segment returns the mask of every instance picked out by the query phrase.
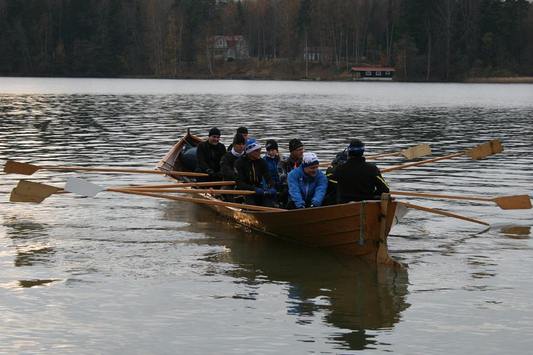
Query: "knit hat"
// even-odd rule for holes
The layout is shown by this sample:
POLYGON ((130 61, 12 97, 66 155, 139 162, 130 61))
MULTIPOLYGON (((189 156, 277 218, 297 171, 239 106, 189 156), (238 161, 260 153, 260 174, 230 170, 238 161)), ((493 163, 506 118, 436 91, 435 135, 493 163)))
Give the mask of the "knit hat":
POLYGON ((353 139, 347 148, 348 154, 351 156, 361 156, 363 155, 365 150, 365 146, 363 142, 361 140, 357 139, 353 139))
POLYGON ((244 137, 241 133, 238 133, 234 136, 233 141, 233 145, 240 144, 245 144, 246 142, 245 138, 244 137))
POLYGON ((248 134, 248 129, 246 127, 242 126, 240 127, 238 127, 236 133, 244 134, 248 134))
POLYGON ((277 142, 273 139, 270 139, 266 141, 265 149, 268 151, 274 149, 278 150, 278 146, 277 142))
POLYGON ((302 166, 305 167, 303 168, 312 166, 317 165, 320 163, 316 154, 312 152, 305 152, 303 155, 302 162, 302 166))
POLYGON ((261 145, 253 138, 251 138, 247 140, 245 148, 245 153, 247 154, 252 152, 261 148, 261 145))
POLYGON ((208 136, 215 136, 213 135, 219 136, 221 135, 221 131, 216 127, 214 127, 209 130, 208 136))
POLYGON ((289 142, 289 151, 291 152, 301 147, 303 147, 303 143, 298 139, 291 139, 289 142))

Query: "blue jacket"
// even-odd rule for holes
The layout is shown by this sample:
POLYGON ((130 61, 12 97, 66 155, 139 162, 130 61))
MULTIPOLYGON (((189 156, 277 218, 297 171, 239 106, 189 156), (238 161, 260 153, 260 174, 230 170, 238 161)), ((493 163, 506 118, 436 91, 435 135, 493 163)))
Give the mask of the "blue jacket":
POLYGON ((280 182, 280 180, 278 172, 278 164, 280 160, 279 156, 274 158, 269 157, 268 155, 264 155, 262 159, 266 161, 268 166, 268 169, 272 178, 273 179, 276 186, 278 186, 280 182))
POLYGON ((290 199, 294 202, 297 208, 302 208, 311 205, 318 206, 322 205, 327 189, 328 181, 325 175, 321 171, 317 171, 317 176, 312 177, 304 173, 303 166, 297 168, 292 170, 288 175, 288 183, 290 199))

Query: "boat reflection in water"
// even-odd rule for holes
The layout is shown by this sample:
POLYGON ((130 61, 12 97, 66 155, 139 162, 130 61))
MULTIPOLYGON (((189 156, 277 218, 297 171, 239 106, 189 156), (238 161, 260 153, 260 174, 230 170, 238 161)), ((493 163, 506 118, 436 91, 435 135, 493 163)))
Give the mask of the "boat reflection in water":
MULTIPOLYGON (((337 343, 339 348, 356 350, 372 347, 377 343, 373 330, 389 329, 399 322, 402 312, 409 306, 405 300, 408 290, 408 275, 406 270, 376 265, 357 258, 330 253, 311 248, 307 248, 274 239, 242 228, 237 229, 234 222, 225 221, 208 209, 196 206, 187 209, 179 209, 180 219, 194 221, 188 229, 198 232, 204 228, 213 238, 196 241, 205 244, 224 246, 226 251, 208 255, 204 260, 217 264, 232 264, 231 268, 223 266, 213 268, 219 273, 234 277, 237 282, 243 282, 251 286, 249 294, 240 294, 235 297, 253 299, 257 298, 258 285, 268 283, 285 284, 287 292, 287 313, 296 316, 298 325, 314 322, 318 319, 337 329, 329 337, 329 341, 337 343)), ((169 218, 177 218, 175 209, 174 214, 165 216, 169 218)), ((170 203, 167 212, 171 211, 170 203)))

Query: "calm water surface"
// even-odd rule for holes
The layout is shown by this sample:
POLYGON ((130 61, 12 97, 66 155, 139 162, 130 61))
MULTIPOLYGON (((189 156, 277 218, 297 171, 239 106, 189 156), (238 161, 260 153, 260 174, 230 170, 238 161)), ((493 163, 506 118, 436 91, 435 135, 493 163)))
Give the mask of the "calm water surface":
MULTIPOLYGON (((0 174, 0 353, 294 353, 490 354, 528 354, 533 346, 533 271, 532 210, 504 211, 490 204, 415 199, 410 202, 451 211, 490 222, 490 228, 412 210, 390 234, 391 255, 408 266, 404 272, 377 269, 348 258, 286 244, 240 228, 199 206, 101 192, 95 199, 58 194, 38 205, 9 203, 9 193, 22 176, 0 174)), ((393 189, 477 195, 533 194, 533 85, 512 85, 207 81, 0 78, 0 163, 8 158, 41 163, 144 167, 150 169, 188 128, 203 136, 212 125, 220 126, 226 144, 237 126, 245 124, 258 139, 277 138, 283 150, 291 138, 298 137, 324 161, 346 146, 349 138, 357 137, 367 142, 367 153, 390 151, 420 143, 430 143, 436 155, 455 152, 493 138, 502 138, 506 151, 481 162, 460 158, 385 175, 393 189)), ((61 186, 68 176, 78 176, 102 185, 162 182, 162 177, 64 173, 39 171, 30 180, 61 186)), ((380 166, 396 164, 402 160, 381 160, 380 166)))

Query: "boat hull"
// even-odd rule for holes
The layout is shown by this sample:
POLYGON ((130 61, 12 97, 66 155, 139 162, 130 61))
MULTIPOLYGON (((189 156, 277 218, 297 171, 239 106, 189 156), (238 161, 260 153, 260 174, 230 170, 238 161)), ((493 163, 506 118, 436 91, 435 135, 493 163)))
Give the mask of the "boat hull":
MULTIPOLYGON (((320 248, 339 253, 357 256, 383 263, 394 263, 388 255, 387 248, 387 236, 393 224, 397 203, 387 196, 380 200, 366 201, 303 209, 287 210, 276 212, 251 211, 241 208, 207 205, 217 213, 242 225, 265 234, 281 239, 310 247, 320 248)), ((175 170, 179 171, 184 170, 179 157, 185 145, 193 146, 199 143, 200 139, 188 133, 175 145, 158 165, 160 169, 175 170)), ((206 200, 219 200, 208 194, 198 195, 206 200)))

